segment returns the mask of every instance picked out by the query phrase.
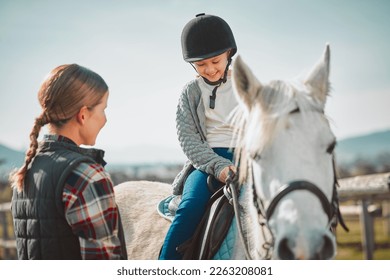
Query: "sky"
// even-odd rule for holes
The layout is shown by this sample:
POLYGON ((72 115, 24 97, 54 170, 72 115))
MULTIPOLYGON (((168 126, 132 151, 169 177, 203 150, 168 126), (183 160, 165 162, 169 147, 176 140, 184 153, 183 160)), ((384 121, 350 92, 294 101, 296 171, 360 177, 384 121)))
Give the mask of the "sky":
POLYGON ((180 40, 182 27, 198 13, 214 14, 224 18, 233 30, 238 48, 238 53, 263 83, 274 79, 290 79, 308 72, 320 58, 327 42, 331 49, 331 71, 330 78, 332 90, 326 106, 326 113, 330 118, 333 131, 339 139, 390 129, 390 33, 390 1, 386 0, 295 0, 212 0, 141 0, 67 0, 0 0, 0 143, 14 149, 25 150, 29 144, 29 135, 35 118, 40 114, 37 92, 46 74, 59 64, 76 63, 89 68, 102 76, 109 86, 110 96, 106 112, 108 121, 98 137, 95 147, 105 150, 107 162, 123 163, 184 161, 177 138, 175 124, 175 112, 181 90, 186 83, 195 77, 194 69, 182 59, 180 40))

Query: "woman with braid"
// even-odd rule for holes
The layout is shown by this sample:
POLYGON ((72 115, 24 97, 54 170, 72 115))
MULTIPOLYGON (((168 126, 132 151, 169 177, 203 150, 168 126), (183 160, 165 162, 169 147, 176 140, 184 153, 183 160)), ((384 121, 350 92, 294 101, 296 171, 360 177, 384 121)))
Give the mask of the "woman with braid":
POLYGON ((57 66, 46 78, 40 88, 38 98, 43 111, 36 119, 30 135, 31 144, 27 152, 24 165, 10 176, 13 188, 12 211, 17 247, 18 259, 127 259, 124 237, 118 209, 115 200, 112 181, 104 168, 105 163, 103 159, 104 151, 96 149, 79 147, 82 145, 94 146, 98 134, 106 122, 105 110, 109 94, 107 85, 99 75, 88 69, 75 64, 57 66), (41 128, 47 124, 49 132, 39 144, 37 139, 41 128))

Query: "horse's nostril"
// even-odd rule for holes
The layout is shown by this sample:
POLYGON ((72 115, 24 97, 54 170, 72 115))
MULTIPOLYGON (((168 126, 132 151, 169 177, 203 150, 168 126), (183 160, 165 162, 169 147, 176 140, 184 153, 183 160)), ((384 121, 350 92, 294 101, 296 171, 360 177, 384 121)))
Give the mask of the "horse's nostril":
POLYGON ((294 259, 294 255, 293 252, 288 243, 288 239, 287 238, 283 238, 280 242, 278 248, 278 254, 280 259, 285 260, 290 260, 294 259))
POLYGON ((335 250, 334 245, 331 239, 328 235, 324 235, 323 238, 324 243, 319 253, 319 259, 325 259, 323 260, 332 259, 334 256, 335 250))

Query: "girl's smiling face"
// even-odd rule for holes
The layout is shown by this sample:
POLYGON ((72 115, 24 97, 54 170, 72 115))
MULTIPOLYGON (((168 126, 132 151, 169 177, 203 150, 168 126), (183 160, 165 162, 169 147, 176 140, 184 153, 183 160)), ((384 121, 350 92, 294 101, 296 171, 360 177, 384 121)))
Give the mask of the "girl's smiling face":
POLYGON ((200 75, 204 78, 205 78, 211 82, 215 82, 223 78, 224 74, 228 61, 228 51, 217 56, 206 59, 200 61, 194 62, 194 66, 199 75, 200 75))

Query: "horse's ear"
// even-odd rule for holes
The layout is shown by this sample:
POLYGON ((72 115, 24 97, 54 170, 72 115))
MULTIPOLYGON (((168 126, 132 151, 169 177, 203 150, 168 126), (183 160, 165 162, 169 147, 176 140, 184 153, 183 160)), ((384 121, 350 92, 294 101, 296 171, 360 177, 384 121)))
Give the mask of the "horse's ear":
POLYGON ((329 86, 330 56, 330 48, 328 44, 327 44, 323 55, 321 59, 314 67, 305 80, 305 84, 310 86, 313 90, 313 94, 315 98, 324 103, 325 103, 329 90, 329 86))
POLYGON ((261 84, 254 75, 250 68, 245 64, 239 55, 235 60, 233 66, 233 83, 235 90, 236 95, 239 101, 240 101, 250 110, 251 107, 257 95, 261 90, 261 84))

